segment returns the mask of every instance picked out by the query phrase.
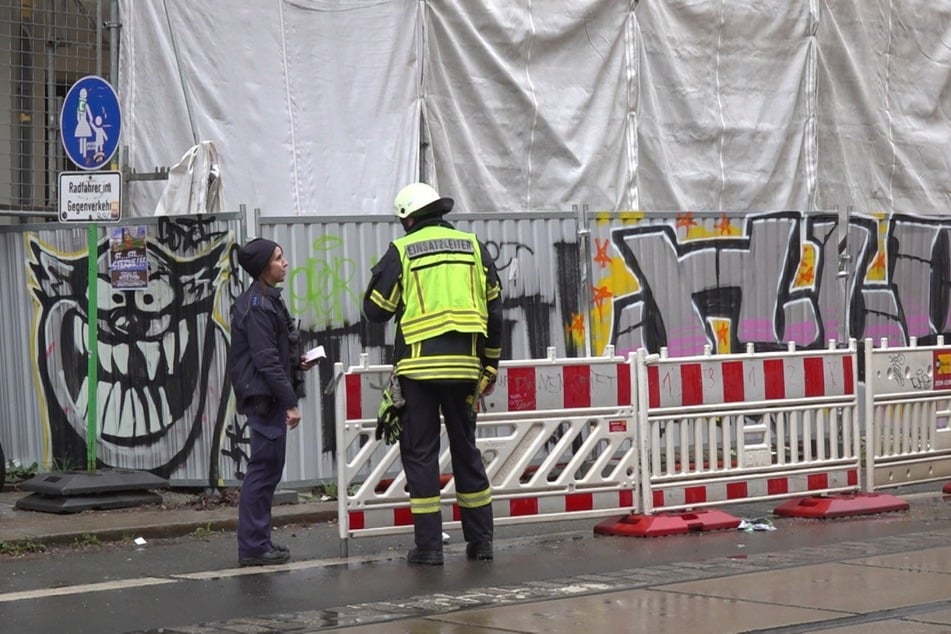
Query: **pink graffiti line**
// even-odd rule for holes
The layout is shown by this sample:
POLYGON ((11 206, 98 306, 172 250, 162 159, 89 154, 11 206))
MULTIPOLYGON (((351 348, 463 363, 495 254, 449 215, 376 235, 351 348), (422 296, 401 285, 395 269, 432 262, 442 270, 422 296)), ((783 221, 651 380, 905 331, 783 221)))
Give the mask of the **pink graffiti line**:
POLYGON ((808 345, 814 343, 819 334, 817 326, 814 321, 802 321, 802 322, 787 324, 785 336, 786 341, 792 341, 799 345, 808 345))

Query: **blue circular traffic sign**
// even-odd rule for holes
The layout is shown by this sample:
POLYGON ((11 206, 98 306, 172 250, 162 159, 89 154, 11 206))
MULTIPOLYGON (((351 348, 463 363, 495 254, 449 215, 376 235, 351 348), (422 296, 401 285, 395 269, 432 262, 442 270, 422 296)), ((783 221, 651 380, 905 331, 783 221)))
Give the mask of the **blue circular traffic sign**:
POLYGON ((117 150, 121 129, 121 119, 118 98, 111 85, 99 76, 86 76, 75 82, 66 95, 60 115, 60 133, 62 142, 67 155, 78 168, 85 170, 95 170, 108 163, 117 150))

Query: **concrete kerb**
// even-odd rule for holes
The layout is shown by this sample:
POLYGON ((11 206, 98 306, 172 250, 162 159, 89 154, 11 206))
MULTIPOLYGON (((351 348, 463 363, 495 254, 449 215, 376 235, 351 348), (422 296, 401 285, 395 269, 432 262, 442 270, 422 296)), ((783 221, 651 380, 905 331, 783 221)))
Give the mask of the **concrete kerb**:
MULTIPOLYGON (((202 529, 210 531, 235 531, 237 524, 237 507, 230 506, 208 509, 182 508, 163 508, 155 506, 143 506, 124 509, 90 510, 68 514, 55 514, 15 509, 15 503, 23 492, 5 492, 0 495, 0 542, 27 540, 48 545, 66 545, 91 537, 103 542, 122 541, 139 537, 151 539, 184 537, 202 529)), ((272 525, 280 527, 298 524, 335 522, 337 518, 337 505, 335 501, 280 503, 273 508, 272 525)))
MULTIPOLYGON (((39 543, 50 545, 65 545, 74 543, 86 536, 94 537, 102 542, 114 542, 137 538, 155 539, 184 537, 203 529, 212 532, 235 531, 237 527, 237 514, 235 509, 232 517, 223 518, 217 517, 209 519, 203 518, 143 525, 122 525, 114 527, 86 527, 80 530, 35 534, 28 538, 39 543)), ((272 518, 272 526, 279 527, 299 524, 322 523, 336 520, 336 510, 309 509, 284 513, 275 513, 272 518)), ((99 511, 89 511, 83 513, 108 513, 99 511)))

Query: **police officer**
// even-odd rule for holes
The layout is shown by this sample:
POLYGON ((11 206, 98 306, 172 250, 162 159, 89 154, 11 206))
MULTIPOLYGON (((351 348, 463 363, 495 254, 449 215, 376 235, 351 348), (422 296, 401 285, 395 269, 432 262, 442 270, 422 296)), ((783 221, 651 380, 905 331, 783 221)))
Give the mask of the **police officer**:
POLYGON ((401 416, 400 455, 408 485, 416 546, 406 556, 412 564, 443 565, 438 454, 440 443, 440 410, 445 420, 451 454, 454 482, 468 558, 492 560, 493 519, 490 487, 475 439, 474 392, 481 382, 487 394, 495 377, 501 353, 502 317, 501 287, 497 270, 484 245, 473 234, 456 230, 442 217, 452 209, 454 200, 441 197, 431 186, 416 182, 403 188, 395 198, 395 212, 407 234, 391 242, 386 252, 371 270, 371 278, 363 300, 363 314, 369 321, 384 322, 395 316, 397 324, 394 346, 394 372, 406 404, 401 416))
POLYGON ((229 372, 239 413, 246 415, 250 429, 250 458, 240 491, 237 539, 240 566, 253 566, 284 563, 290 559, 289 549, 271 541, 271 512, 274 493, 284 469, 287 430, 296 428, 301 419, 298 401, 302 391, 294 385, 297 370, 307 370, 316 362, 304 363, 297 345, 299 333, 284 303, 277 285, 285 280, 288 264, 279 245, 271 240, 254 238, 238 250, 238 262, 252 278, 252 282, 233 304, 231 311, 231 339, 229 359, 229 372))

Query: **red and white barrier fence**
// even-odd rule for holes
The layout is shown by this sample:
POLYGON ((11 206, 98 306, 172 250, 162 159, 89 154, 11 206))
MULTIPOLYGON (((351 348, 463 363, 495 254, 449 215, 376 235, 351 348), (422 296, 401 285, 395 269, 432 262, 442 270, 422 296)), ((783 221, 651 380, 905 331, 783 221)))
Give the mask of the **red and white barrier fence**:
MULTIPOLYGON (((603 517, 636 509, 636 476, 638 463, 634 438, 632 361, 614 357, 555 359, 553 350, 547 360, 501 362, 494 392, 483 399, 477 423, 477 439, 491 484, 495 522, 499 525, 572 518, 603 517)), ((339 363, 335 371, 343 375, 343 389, 337 392, 337 436, 339 533, 345 553, 347 539, 364 535, 411 532, 412 518, 397 446, 388 446, 374 438, 377 409, 392 367, 364 365, 351 367, 345 372, 339 363)), ((443 431, 439 459, 443 480, 441 511, 446 529, 458 526, 460 517, 451 476, 451 454, 443 431)))
POLYGON ((642 440, 641 484, 644 512, 698 508, 735 502, 858 489, 859 439, 853 346, 847 350, 812 351, 671 358, 641 352, 638 356, 639 405, 638 411, 642 440))
POLYGON ((887 340, 880 340, 880 348, 873 348, 872 339, 866 339, 864 349, 866 376, 864 403, 867 442, 866 489, 870 491, 903 485, 951 479, 951 350, 940 338, 936 346, 918 346, 915 340, 907 347, 889 348, 887 340))
MULTIPOLYGON (((863 362, 867 373, 863 393, 859 392, 855 341, 846 349, 796 350, 725 355, 672 358, 640 352, 625 359, 612 356, 577 359, 548 359, 502 362, 495 391, 482 401, 476 437, 492 487, 494 514, 498 525, 629 513, 620 520, 601 522, 595 531, 613 534, 654 535, 734 526, 740 521, 714 511, 713 507, 759 500, 787 500, 775 513, 818 518, 907 509, 907 503, 872 491, 890 486, 951 478, 951 347, 875 348, 866 340, 863 362)), ((344 378, 336 400, 340 535, 345 551, 347 539, 358 536, 412 531, 412 518, 397 446, 387 446, 374 438, 376 412, 392 367, 367 365, 364 355, 362 365, 335 369, 344 378)), ((451 476, 451 456, 443 433, 439 462, 443 476, 442 513, 446 528, 458 526, 459 513, 451 476)))

